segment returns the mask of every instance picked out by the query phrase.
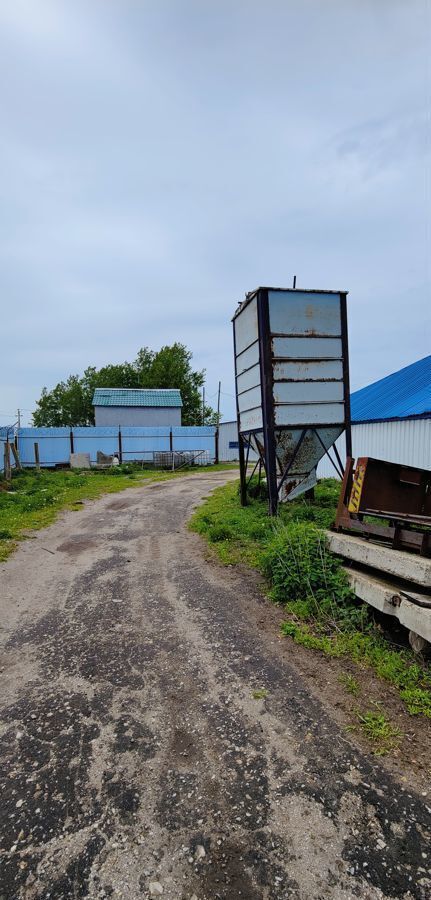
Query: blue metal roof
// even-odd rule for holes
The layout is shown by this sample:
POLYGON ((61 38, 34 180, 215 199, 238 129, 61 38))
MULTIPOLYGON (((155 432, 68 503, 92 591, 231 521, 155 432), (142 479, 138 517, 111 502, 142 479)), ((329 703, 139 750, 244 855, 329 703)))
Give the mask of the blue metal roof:
POLYGON ((402 419, 419 417, 431 418, 431 356, 428 356, 374 383, 355 392, 351 396, 351 415, 352 423, 402 419))
POLYGON ((176 389, 131 389, 109 388, 96 388, 94 394, 92 402, 94 406, 112 406, 141 407, 183 407, 180 391, 176 389))

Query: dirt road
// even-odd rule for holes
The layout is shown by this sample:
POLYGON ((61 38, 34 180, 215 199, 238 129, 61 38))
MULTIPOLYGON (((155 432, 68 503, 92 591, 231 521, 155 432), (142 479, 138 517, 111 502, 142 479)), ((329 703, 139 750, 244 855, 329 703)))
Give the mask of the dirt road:
POLYGON ((431 801, 394 782, 377 761, 358 752, 311 694, 280 648, 277 634, 259 630, 258 620, 265 608, 248 580, 205 561, 203 543, 184 527, 193 507, 213 486, 233 477, 231 473, 204 474, 105 497, 63 517, 61 521, 27 541, 1 569, 1 695, 0 898, 144 898, 161 896, 181 900, 316 898, 429 898, 431 894, 430 857, 431 801), (254 700, 253 691, 264 688, 268 696, 254 700))

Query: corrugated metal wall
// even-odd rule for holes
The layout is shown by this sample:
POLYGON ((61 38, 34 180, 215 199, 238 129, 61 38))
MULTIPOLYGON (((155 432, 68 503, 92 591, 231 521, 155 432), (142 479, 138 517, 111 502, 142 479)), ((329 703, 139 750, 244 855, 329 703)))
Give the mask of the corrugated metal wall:
POLYGON ((181 407, 136 407, 114 406, 95 406, 95 419, 96 427, 116 427, 120 426, 143 427, 169 427, 170 425, 181 426, 181 407))
MULTIPOLYGON (((40 465, 45 467, 69 463, 72 444, 74 452, 89 453, 91 461, 96 462, 98 450, 108 454, 120 453, 119 429, 109 426, 97 427, 22 428, 17 431, 19 453, 22 466, 35 466, 34 443, 38 442, 40 465)), ((171 447, 175 451, 196 451, 202 457, 196 456, 196 462, 215 461, 215 436, 216 428, 213 426, 131 427, 122 426, 121 430, 122 461, 141 460, 152 461, 154 451, 169 451, 171 447)), ((3 442, 0 449, 3 451, 3 442)))
POLYGON ((238 438, 237 421, 230 421, 219 424, 219 457, 220 461, 234 461, 239 459, 238 448, 238 438))
MULTIPOLYGON (((431 470, 431 419, 393 421, 353 425, 352 430, 353 455, 357 458, 359 456, 370 456, 417 467, 431 470)), ((238 460, 238 454, 236 447, 238 441, 237 422, 233 421, 221 423, 219 433, 219 452, 221 461, 238 460)), ((338 476, 326 456, 318 466, 318 478, 338 476)), ((344 435, 337 442, 337 447, 344 464, 345 454, 345 443, 344 435)))
MULTIPOLYGON (((224 422, 219 425, 219 457, 220 461, 235 461, 239 460, 237 423, 235 419, 234 421, 224 422)), ((250 450, 249 456, 249 460, 257 460, 257 455, 254 451, 250 450)))
POLYGON ((65 427, 51 428, 21 428, 18 432, 18 449, 22 466, 35 466, 34 442, 37 442, 39 446, 40 464, 46 466, 52 466, 58 463, 69 463, 71 449, 70 438, 70 428, 65 427))
MULTIPOLYGON (((356 425, 352 426, 353 457, 368 456, 382 459, 392 462, 415 466, 431 470, 431 419, 420 419, 389 422, 376 422, 356 425)), ((318 477, 336 477, 336 473, 326 456, 318 466, 318 477)), ((344 435, 336 443, 343 463, 345 458, 345 450, 344 435)))

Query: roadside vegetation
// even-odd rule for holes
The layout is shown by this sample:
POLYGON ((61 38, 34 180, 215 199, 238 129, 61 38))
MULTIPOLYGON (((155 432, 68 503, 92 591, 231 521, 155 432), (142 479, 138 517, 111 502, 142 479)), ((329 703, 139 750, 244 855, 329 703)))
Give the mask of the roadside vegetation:
MULTIPOLYGON (((175 472, 156 470, 152 467, 142 468, 140 464, 127 463, 117 467, 104 470, 72 470, 68 469, 58 470, 43 469, 39 472, 33 469, 27 469, 13 472, 12 481, 8 484, 0 479, 0 561, 4 561, 14 550, 17 542, 28 536, 27 532, 45 527, 53 522, 61 510, 67 509, 76 510, 81 508, 83 501, 95 499, 106 493, 113 493, 154 481, 159 481, 203 471, 204 467, 184 468, 175 472)), ((227 463, 209 467, 211 471, 232 467, 227 463)))
POLYGON ((381 756, 386 754, 397 748, 403 735, 401 731, 389 721, 387 717, 379 706, 377 709, 367 711, 362 713, 358 710, 356 713, 356 724, 349 727, 350 731, 361 731, 371 744, 376 755, 381 756))
MULTIPOLYGON (((313 501, 302 499, 281 506, 279 517, 275 520, 268 517, 264 488, 255 481, 251 483, 252 498, 246 508, 240 507, 238 483, 231 483, 218 489, 194 514, 189 527, 206 537, 223 564, 230 565, 245 564, 259 570, 265 576, 270 597, 283 607, 286 615, 282 627, 282 633, 304 647, 320 652, 329 657, 350 660, 358 667, 367 667, 395 687, 410 714, 431 718, 431 672, 425 661, 415 656, 409 648, 397 646, 385 636, 370 607, 356 599, 350 588, 340 560, 332 555, 327 548, 324 531, 334 519, 340 484, 331 478, 318 483, 313 501)), ((357 724, 365 734, 380 734, 380 752, 385 752, 394 745, 396 736, 380 711, 363 709, 360 713, 357 724)), ((360 692, 356 679, 350 674, 343 685, 346 691, 354 696, 360 692)))

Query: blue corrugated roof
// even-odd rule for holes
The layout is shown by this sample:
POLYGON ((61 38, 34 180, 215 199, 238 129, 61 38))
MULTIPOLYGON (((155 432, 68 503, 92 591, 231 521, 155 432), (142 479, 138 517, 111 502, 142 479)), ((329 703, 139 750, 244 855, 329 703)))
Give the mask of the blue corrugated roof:
POLYGON ((351 414, 352 422, 362 422, 419 417, 431 418, 431 356, 428 356, 374 383, 355 392, 351 396, 351 414))
POLYGON ((181 395, 179 389, 130 389, 108 388, 96 388, 94 394, 92 402, 94 406, 121 406, 144 407, 182 407, 182 402, 181 395))

